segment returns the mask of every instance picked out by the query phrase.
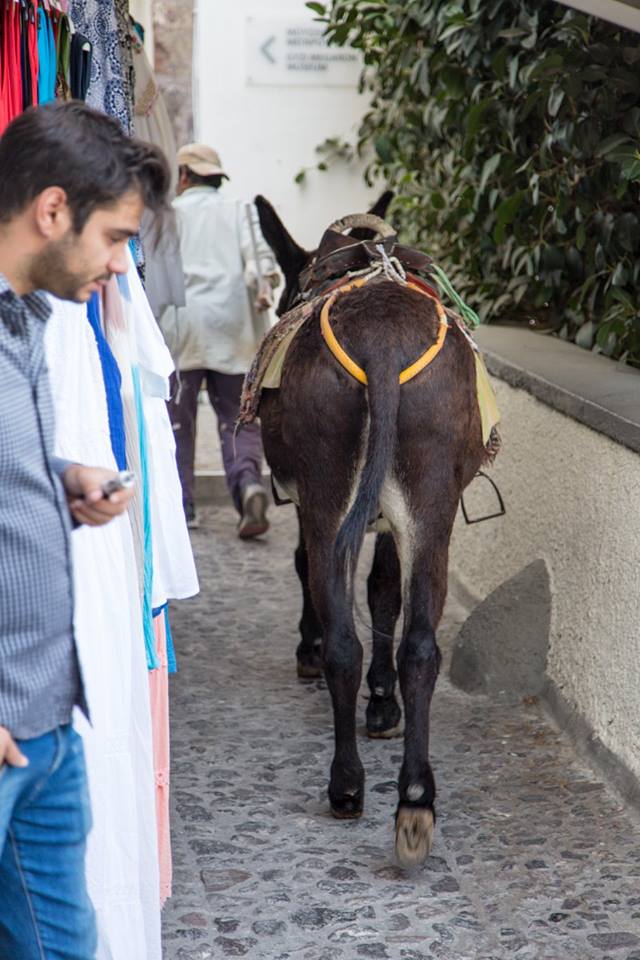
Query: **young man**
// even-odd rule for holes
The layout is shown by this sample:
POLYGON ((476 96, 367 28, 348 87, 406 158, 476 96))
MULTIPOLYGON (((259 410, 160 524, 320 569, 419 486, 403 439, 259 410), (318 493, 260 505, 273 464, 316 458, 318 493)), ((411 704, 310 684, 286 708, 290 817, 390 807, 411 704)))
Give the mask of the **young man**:
POLYGON ((237 532, 242 539, 257 536, 268 530, 266 515, 267 497, 261 480, 262 448, 259 427, 256 423, 234 435, 243 382, 267 323, 271 287, 277 285, 278 275, 273 255, 263 239, 253 207, 218 192, 226 176, 217 152, 204 144, 189 144, 178 151, 179 181, 175 205, 185 279, 186 307, 167 309, 160 322, 180 376, 169 408, 175 434, 185 513, 190 526, 196 526, 194 498, 194 466, 197 402, 203 380, 217 416, 223 462, 229 490, 240 516, 237 532))
POLYGON ((138 230, 143 206, 161 212, 170 180, 167 164, 155 147, 128 139, 114 120, 72 101, 29 110, 10 125, 0 140, 0 959, 5 960, 93 959, 96 947, 93 911, 85 890, 84 859, 90 812, 81 740, 70 725, 75 704, 87 712, 72 628, 73 604, 69 538, 71 522, 99 526, 124 512, 132 493, 123 491, 104 497, 102 486, 114 476, 113 471, 59 461, 52 456, 53 418, 43 348, 44 329, 50 310, 44 290, 60 298, 84 302, 114 274, 127 271, 126 243, 138 230))

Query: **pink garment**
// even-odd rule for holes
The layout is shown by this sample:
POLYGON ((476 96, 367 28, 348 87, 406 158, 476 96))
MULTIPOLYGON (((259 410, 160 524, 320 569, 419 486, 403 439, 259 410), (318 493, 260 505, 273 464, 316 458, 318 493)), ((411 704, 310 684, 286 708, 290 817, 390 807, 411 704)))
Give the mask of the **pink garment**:
POLYGON ((160 896, 161 908, 172 893, 172 860, 170 834, 169 798, 170 758, 169 705, 167 646, 164 609, 154 620, 155 648, 160 667, 149 672, 150 694, 155 778, 156 778, 156 805, 158 836, 160 880, 160 896))

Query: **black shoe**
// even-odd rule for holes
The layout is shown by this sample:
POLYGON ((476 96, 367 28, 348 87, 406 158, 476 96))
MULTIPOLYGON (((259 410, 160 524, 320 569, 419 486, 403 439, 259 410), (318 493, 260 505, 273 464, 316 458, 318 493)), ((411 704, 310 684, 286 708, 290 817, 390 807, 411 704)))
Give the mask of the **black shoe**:
POLYGON ((199 526, 199 521, 196 514, 195 505, 191 502, 186 502, 183 506, 188 529, 197 529, 199 526))
POLYGON ((238 536, 242 539, 247 539, 259 536, 265 533, 269 527, 269 523, 266 517, 267 503, 267 495, 264 489, 260 484, 255 483, 247 486, 242 492, 242 516, 238 526, 238 536))

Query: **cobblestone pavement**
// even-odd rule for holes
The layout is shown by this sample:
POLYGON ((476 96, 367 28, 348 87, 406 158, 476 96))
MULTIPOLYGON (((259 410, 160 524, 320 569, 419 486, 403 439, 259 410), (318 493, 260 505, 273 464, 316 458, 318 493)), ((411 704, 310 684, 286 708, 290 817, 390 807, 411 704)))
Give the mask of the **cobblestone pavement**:
MULTIPOLYGON (((266 542, 242 543, 236 539, 232 509, 208 507, 200 530, 193 532, 203 590, 199 599, 174 606, 172 619, 181 672, 172 680, 172 801, 175 892, 164 912, 165 960, 201 960, 242 956, 272 960, 321 960, 371 958, 461 960, 588 960, 640 960, 640 825, 573 754, 570 745, 545 721, 534 703, 516 708, 458 692, 441 673, 433 705, 432 757, 439 790, 436 840, 432 857, 414 874, 405 873, 393 861, 393 815, 402 742, 367 739, 363 731, 365 701, 361 700, 361 755, 368 775, 365 813, 361 821, 335 821, 328 812, 326 785, 333 740, 329 695, 322 681, 302 686, 294 675, 299 599, 292 559, 296 523, 290 507, 272 511, 274 525, 266 542)), ((445 653, 466 612, 452 596, 439 636, 445 653)))

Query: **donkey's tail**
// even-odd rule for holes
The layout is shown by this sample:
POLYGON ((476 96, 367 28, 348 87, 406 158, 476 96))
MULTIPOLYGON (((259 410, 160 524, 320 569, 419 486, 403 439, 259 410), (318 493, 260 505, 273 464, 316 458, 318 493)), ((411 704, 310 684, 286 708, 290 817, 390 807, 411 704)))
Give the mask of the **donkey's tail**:
POLYGON ((355 498, 338 531, 335 547, 336 574, 340 577, 347 576, 350 585, 368 524, 377 518, 382 488, 394 455, 397 437, 400 388, 398 367, 384 350, 372 354, 370 361, 365 367, 368 381, 367 390, 369 424, 366 453, 355 498))

